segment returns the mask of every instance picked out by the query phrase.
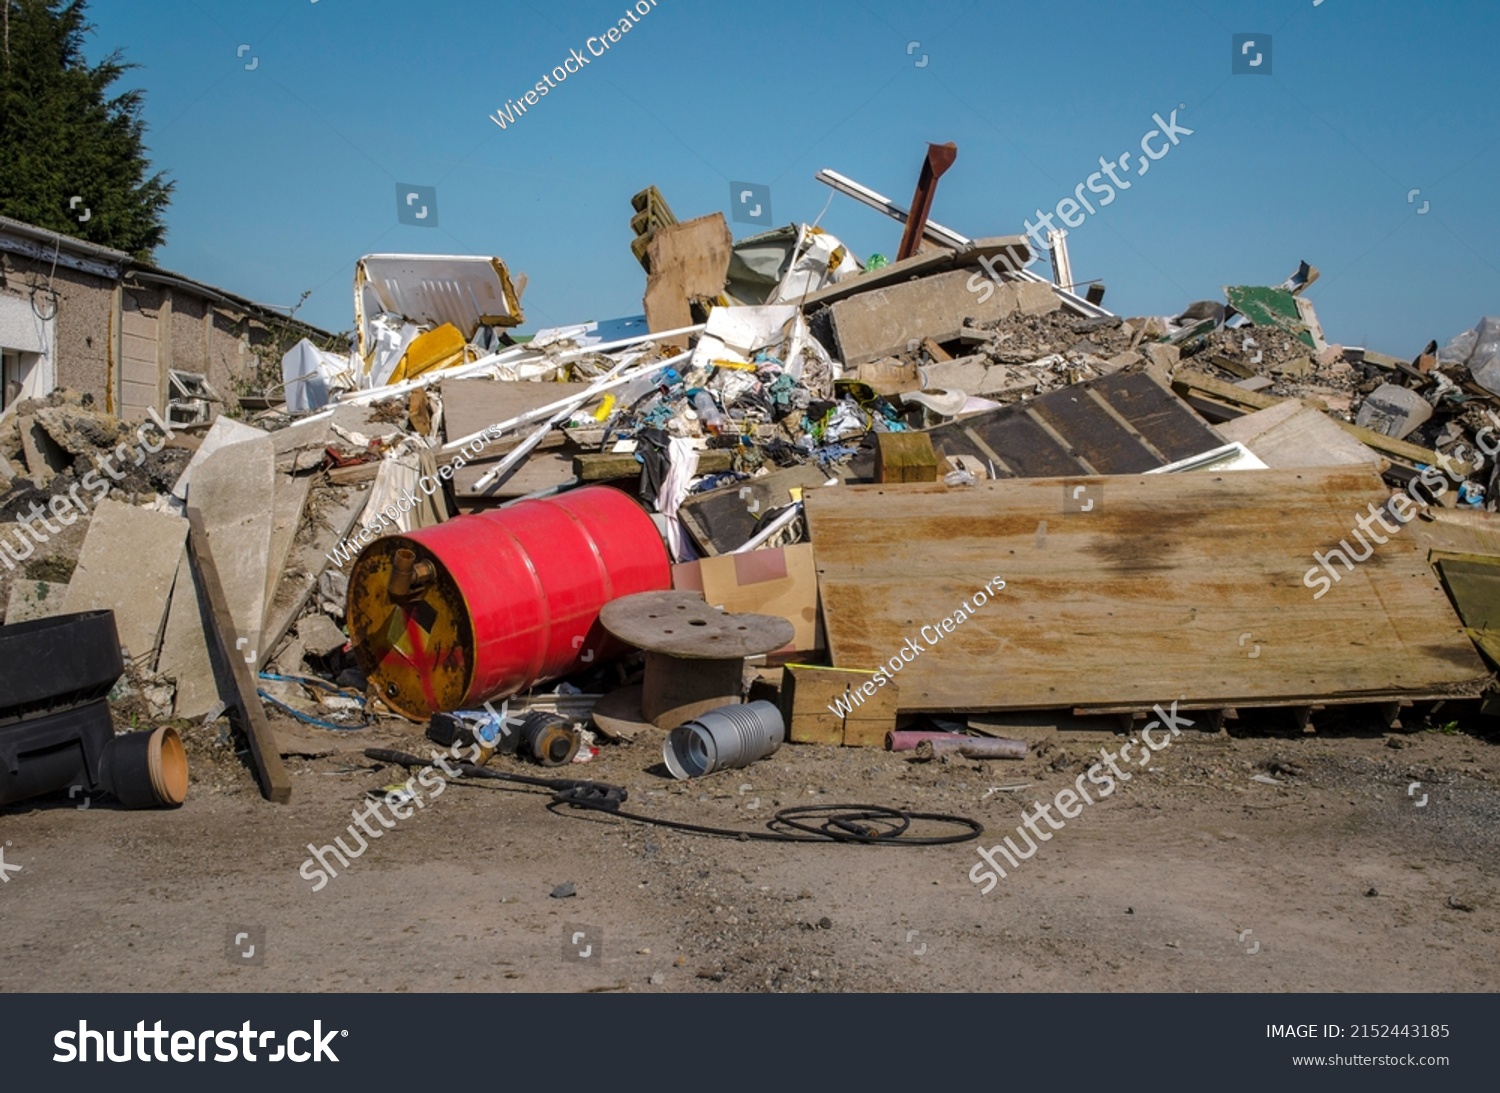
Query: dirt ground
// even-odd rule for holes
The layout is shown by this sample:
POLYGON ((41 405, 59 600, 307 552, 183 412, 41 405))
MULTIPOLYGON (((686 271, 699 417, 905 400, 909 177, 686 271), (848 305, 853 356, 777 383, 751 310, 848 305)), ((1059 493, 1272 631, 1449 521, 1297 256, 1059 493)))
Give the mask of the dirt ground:
POLYGON ((873 750, 788 746, 756 766, 683 785, 665 775, 657 739, 605 748, 597 760, 551 773, 500 758, 499 768, 593 778, 629 787, 629 809, 693 822, 753 829, 779 807, 847 801, 971 815, 989 829, 978 842, 930 848, 783 845, 701 837, 607 817, 548 812, 546 792, 462 781, 386 832, 318 892, 298 873, 312 843, 325 846, 344 830, 367 791, 407 777, 362 757, 367 745, 431 752, 417 734, 392 727, 340 734, 291 729, 313 758, 290 756, 294 799, 283 807, 262 801, 242 757, 215 727, 188 734, 194 779, 187 804, 175 812, 126 812, 58 797, 0 809, 6 880, 0 887, 0 991, 163 991, 1496 991, 1500 980, 1500 747, 1466 726, 1391 733, 1332 715, 1305 734, 1275 720, 1227 722, 1229 732, 1186 731, 1117 793, 1086 808, 986 896, 968 877, 977 849, 1012 833, 1034 801, 1047 801, 1125 737, 1098 731, 1032 731, 1033 754, 1024 761, 918 763, 873 750))

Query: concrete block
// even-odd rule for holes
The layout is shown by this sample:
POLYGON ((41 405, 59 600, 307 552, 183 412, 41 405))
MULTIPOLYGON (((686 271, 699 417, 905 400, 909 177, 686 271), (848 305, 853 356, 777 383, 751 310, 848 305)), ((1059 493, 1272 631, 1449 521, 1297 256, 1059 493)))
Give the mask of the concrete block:
POLYGON ((59 406, 43 406, 36 409, 34 419, 59 449, 73 457, 86 456, 96 458, 100 452, 108 452, 124 441, 132 449, 138 446, 131 429, 110 416, 77 406, 64 404, 59 406))
POLYGON ((1011 285, 993 286, 997 290, 986 297, 980 277, 981 291, 973 293, 966 287, 971 277, 970 271, 958 270, 862 293, 832 305, 832 320, 844 364, 853 366, 905 351, 911 343, 930 337, 940 342, 956 339, 970 321, 987 321, 1004 318, 1013 310, 1016 298, 1011 285))
POLYGON ((222 415, 212 424, 189 463, 173 487, 173 495, 180 500, 186 500, 191 481, 197 471, 214 453, 227 446, 259 438, 269 438, 271 434, 222 415))
POLYGON ((68 588, 67 584, 27 579, 18 577, 12 584, 5 614, 5 624, 9 625, 64 613, 64 600, 68 588))
POLYGON ((1179 347, 1163 343, 1153 342, 1140 345, 1140 352, 1144 353, 1153 366, 1165 369, 1170 373, 1180 362, 1180 352, 1179 347))
POLYGON ((100 501, 91 518, 81 554, 64 599, 64 611, 68 613, 100 609, 113 609, 121 643, 131 658, 150 664, 161 638, 170 593, 184 549, 188 522, 173 514, 106 499, 100 501))

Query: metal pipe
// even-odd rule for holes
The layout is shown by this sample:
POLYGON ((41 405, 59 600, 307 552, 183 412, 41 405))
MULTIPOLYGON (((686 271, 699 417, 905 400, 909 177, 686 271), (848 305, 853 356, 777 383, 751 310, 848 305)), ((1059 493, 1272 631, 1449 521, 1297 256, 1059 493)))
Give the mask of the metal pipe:
POLYGON ((915 759, 928 760, 944 755, 951 755, 979 759, 1021 759, 1026 757, 1029 749, 1025 741, 1002 738, 972 737, 959 734, 937 734, 943 738, 936 736, 918 742, 914 749, 915 759))

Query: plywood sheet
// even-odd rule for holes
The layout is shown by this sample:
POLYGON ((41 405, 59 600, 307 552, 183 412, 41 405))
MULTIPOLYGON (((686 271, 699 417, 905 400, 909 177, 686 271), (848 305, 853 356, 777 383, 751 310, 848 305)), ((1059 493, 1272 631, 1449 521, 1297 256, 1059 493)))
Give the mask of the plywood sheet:
POLYGON ((924 647, 899 674, 903 709, 934 711, 1137 707, 1182 697, 1189 705, 1231 706, 1477 693, 1487 674, 1426 560, 1427 546, 1407 528, 1350 571, 1332 561, 1341 578, 1319 599, 1303 578, 1318 567, 1312 556, 1353 538, 1355 519, 1389 495, 1372 469, 1318 470, 997 481, 952 490, 942 485, 848 486, 808 491, 807 508, 831 653, 837 666, 870 668, 887 662, 911 641, 924 647), (974 611, 938 641, 925 640, 922 630, 954 616, 967 600, 974 611), (1008 586, 986 605, 974 607, 975 593, 997 576, 1008 586), (1086 513, 1072 493, 1080 484, 1094 503, 1086 513))

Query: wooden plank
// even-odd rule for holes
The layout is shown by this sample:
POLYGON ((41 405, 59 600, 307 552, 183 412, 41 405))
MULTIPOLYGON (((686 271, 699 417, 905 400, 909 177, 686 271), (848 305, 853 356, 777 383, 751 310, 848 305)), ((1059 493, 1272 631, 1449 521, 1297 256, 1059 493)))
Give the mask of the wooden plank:
MULTIPOLYGON (((608 481, 616 479, 638 477, 643 467, 636 459, 634 453, 583 453, 572 456, 573 474, 582 482, 608 481)), ((698 475, 724 473, 732 469, 734 452, 727 449, 709 449, 698 452, 698 475)))
POLYGON ((1009 480, 950 490, 941 485, 849 486, 808 491, 807 509, 833 663, 852 668, 884 663, 911 639, 925 648, 899 675, 903 709, 940 711, 1073 708, 1146 708, 1175 699, 1212 708, 1480 693, 1487 674, 1427 563, 1425 544, 1409 530, 1395 534, 1350 572, 1332 560, 1341 577, 1320 598, 1304 578, 1322 572, 1312 557, 1353 538, 1355 520, 1389 495, 1373 469, 1342 469, 1124 476, 1087 479, 1095 503, 1089 512, 1065 511, 1069 483, 1059 479, 1009 480), (951 633, 931 641, 934 627, 969 601, 971 608, 951 633), (1008 586, 981 607, 975 594, 997 576, 1008 586))
POLYGON ((196 507, 187 508, 190 547, 202 593, 208 604, 211 623, 209 631, 223 660, 229 667, 234 684, 235 705, 255 763, 263 796, 276 803, 286 803, 291 797, 291 782, 281 760, 275 739, 258 696, 255 678, 238 643, 220 578, 213 560, 203 519, 196 507))

